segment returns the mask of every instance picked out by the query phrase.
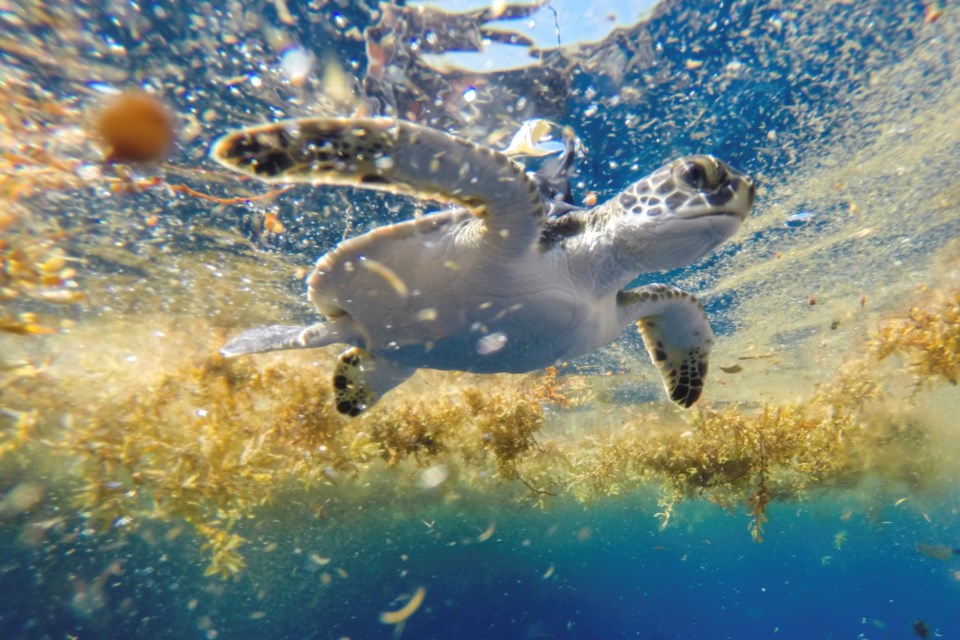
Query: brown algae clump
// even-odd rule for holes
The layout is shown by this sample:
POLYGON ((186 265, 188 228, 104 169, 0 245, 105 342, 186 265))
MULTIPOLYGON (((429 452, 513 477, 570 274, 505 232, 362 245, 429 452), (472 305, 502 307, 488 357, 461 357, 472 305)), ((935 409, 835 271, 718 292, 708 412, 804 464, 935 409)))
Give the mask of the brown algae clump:
POLYGON ((871 341, 871 349, 876 358, 881 360, 892 355, 897 355, 905 359, 911 372, 916 376, 918 385, 934 382, 937 378, 957 385, 960 374, 960 290, 950 294, 940 293, 934 294, 934 300, 926 304, 912 307, 905 318, 890 319, 882 324, 877 336, 871 341))
MULTIPOLYGON (((246 524, 266 506, 299 494, 315 505, 329 498, 351 499, 350 485, 361 486, 376 474, 398 495, 415 490, 409 468, 444 466, 444 492, 494 491, 492 481, 526 503, 566 497, 586 504, 652 487, 661 487, 660 520, 669 524, 682 501, 704 499, 727 509, 743 509, 751 515, 750 533, 761 541, 769 503, 795 501, 821 490, 853 487, 873 476, 890 486, 919 492, 942 477, 930 426, 912 414, 911 403, 889 404, 897 395, 876 367, 845 363, 838 374, 803 401, 707 407, 695 413, 678 413, 658 403, 621 408, 594 402, 583 394, 584 380, 576 375, 481 376, 424 371, 362 418, 344 418, 334 411, 328 353, 275 354, 246 359, 224 359, 215 352, 224 334, 201 321, 155 322, 139 320, 121 328, 81 327, 43 342, 54 356, 48 366, 0 370, 0 463, 43 475, 53 464, 60 470, 45 490, 50 497, 69 492, 79 512, 101 529, 132 531, 149 521, 188 523, 201 540, 210 575, 237 576, 245 567, 246 524), (113 351, 89 346, 103 344, 107 334, 114 336, 113 351), (137 362, 126 361, 134 344, 137 362), (146 337, 164 333, 157 343, 146 337), (116 345, 120 335, 131 344, 116 345)), ((945 342, 955 328, 951 308, 932 308, 884 323, 888 335, 910 335, 909 353, 926 353, 920 344, 945 342), (919 331, 918 318, 936 331, 919 331)), ((29 345, 39 337, 6 337, 29 345)), ((925 378, 925 369, 907 371, 925 378)))
MULTIPOLYGON (((191 351, 159 372, 136 381, 118 381, 93 395, 69 375, 34 380, 29 393, 10 394, 4 400, 32 403, 44 418, 36 427, 36 414, 20 412, 15 424, 3 423, 3 452, 24 454, 22 434, 41 433, 46 456, 51 450, 69 457, 81 483, 73 498, 78 508, 103 530, 121 525, 130 531, 146 520, 187 521, 204 540, 203 551, 212 559, 207 574, 234 576, 245 566, 241 553, 244 540, 234 527, 292 487, 324 493, 386 460, 390 465, 408 459, 424 465, 441 456, 512 477, 514 465, 534 445, 533 435, 544 422, 537 384, 502 385, 502 380, 470 379, 468 388, 453 387, 450 393, 426 403, 417 395, 402 395, 365 419, 349 420, 334 412, 330 389, 331 372, 302 357, 224 360, 210 343, 207 353, 191 351), (70 406, 68 417, 59 413, 70 406)), ((103 363, 104 370, 89 375, 121 375, 103 363)), ((150 354, 140 353, 144 368, 151 366, 150 354)), ((163 348, 176 349, 180 343, 169 342, 163 348)))

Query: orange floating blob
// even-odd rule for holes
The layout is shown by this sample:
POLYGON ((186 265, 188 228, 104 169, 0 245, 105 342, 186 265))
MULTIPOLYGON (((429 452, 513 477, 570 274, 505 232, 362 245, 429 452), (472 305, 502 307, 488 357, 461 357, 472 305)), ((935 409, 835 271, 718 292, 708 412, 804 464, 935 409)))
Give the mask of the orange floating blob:
POLYGON ((110 162, 146 162, 162 160, 171 148, 175 136, 173 115, 169 108, 157 97, 141 92, 127 92, 112 98, 98 115, 94 124, 96 132, 108 149, 106 159, 110 162))

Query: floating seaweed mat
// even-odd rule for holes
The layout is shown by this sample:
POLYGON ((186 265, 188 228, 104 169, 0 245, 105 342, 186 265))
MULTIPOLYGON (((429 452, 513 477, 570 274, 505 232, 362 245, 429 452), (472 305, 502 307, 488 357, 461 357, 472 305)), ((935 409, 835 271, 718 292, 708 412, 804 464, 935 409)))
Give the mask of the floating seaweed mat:
POLYGON ((105 530, 158 520, 189 523, 202 540, 210 574, 232 576, 244 569, 242 523, 295 488, 322 502, 323 495, 350 499, 351 487, 396 465, 395 491, 419 491, 409 469, 443 469, 430 475, 431 488, 446 483, 447 490, 486 492, 493 486, 514 486, 513 499, 542 503, 569 498, 586 504, 657 486, 662 493, 659 516, 666 525, 682 500, 705 499, 726 508, 743 508, 752 514, 752 534, 760 541, 769 502, 797 500, 819 490, 853 486, 872 474, 912 491, 932 490, 949 477, 937 425, 916 405, 916 394, 924 393, 925 403, 952 401, 937 389, 957 376, 958 298, 955 293, 934 292, 903 315, 886 320, 858 356, 846 359, 832 379, 798 401, 724 405, 718 401, 686 414, 658 404, 610 405, 588 391, 600 382, 556 371, 522 376, 488 376, 424 371, 362 419, 344 419, 332 409, 330 380, 335 354, 328 350, 225 360, 216 351, 225 333, 203 320, 128 317, 118 323, 90 322, 57 336, 8 337, 0 394, 0 466, 17 469, 23 479, 42 478, 54 468, 53 480, 43 480, 42 499, 66 493, 78 511, 105 530))

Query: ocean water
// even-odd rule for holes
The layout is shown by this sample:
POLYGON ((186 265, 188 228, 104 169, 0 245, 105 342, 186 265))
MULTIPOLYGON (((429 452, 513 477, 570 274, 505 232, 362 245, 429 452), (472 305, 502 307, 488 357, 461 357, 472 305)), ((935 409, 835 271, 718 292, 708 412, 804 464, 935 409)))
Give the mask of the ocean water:
POLYGON ((947 2, 619 2, 596 12, 569 1, 517 10, 498 2, 389 5, 341 0, 191 3, 11 3, 0 9, 0 638, 903 638, 960 636, 960 394, 960 69, 957 7, 947 2), (701 298, 717 337, 704 396, 691 411, 671 406, 634 330, 604 349, 546 372, 486 376, 422 370, 357 419, 334 413, 330 383, 337 347, 224 360, 216 351, 232 334, 258 324, 314 322, 302 283, 314 260, 341 240, 440 206, 362 190, 294 187, 240 179, 207 157, 212 141, 233 130, 279 119, 358 115, 404 117, 502 150, 523 121, 539 117, 573 128, 586 150, 572 182, 575 203, 600 202, 680 154, 712 153, 757 179, 756 207, 735 237, 694 265, 667 273, 639 274, 634 284, 669 281, 701 298), (144 118, 172 122, 172 144, 144 163, 110 147, 103 114, 122 96, 146 94, 161 110, 129 124, 136 147, 152 137, 144 118))

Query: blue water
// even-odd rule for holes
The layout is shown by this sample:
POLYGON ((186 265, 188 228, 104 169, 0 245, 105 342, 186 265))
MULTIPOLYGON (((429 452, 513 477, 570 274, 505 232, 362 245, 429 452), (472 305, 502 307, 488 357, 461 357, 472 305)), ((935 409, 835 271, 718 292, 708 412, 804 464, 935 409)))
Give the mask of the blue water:
POLYGON ((362 530, 338 523, 338 509, 324 523, 300 526, 251 543, 249 576, 233 584, 200 580, 191 544, 146 543, 139 536, 122 543, 101 538, 26 552, 7 540, 1 556, 5 596, 0 607, 5 638, 57 637, 61 629, 83 637, 201 637, 196 624, 206 615, 221 637, 300 638, 387 638, 392 631, 375 620, 397 594, 428 584, 424 606, 407 621, 404 638, 633 638, 656 639, 713 638, 909 638, 914 621, 924 619, 940 638, 960 634, 958 613, 960 556, 948 562, 918 553, 916 544, 957 540, 957 500, 923 506, 930 523, 912 506, 887 506, 842 522, 843 501, 821 498, 810 503, 772 506, 764 544, 754 544, 746 533, 747 517, 700 505, 681 509, 681 523, 661 531, 648 511, 650 500, 617 501, 591 511, 557 505, 545 513, 487 507, 498 526, 484 543, 475 540, 483 521, 426 499, 386 518, 381 510, 370 515, 362 530), (58 577, 95 574, 119 558, 124 569, 104 586, 102 607, 90 614, 58 577), (309 548, 321 549, 350 574, 322 587, 318 569, 305 557, 309 548), (278 545, 272 553, 254 550, 268 539, 278 545), (841 531, 847 536, 839 548, 834 536, 841 531), (429 529, 421 520, 428 513, 435 526, 429 529), (264 612, 263 619, 250 620, 253 612, 264 612))
MULTIPOLYGON (((207 559, 188 530, 172 540, 177 523, 149 522, 132 535, 94 530, 64 497, 43 502, 28 514, 0 513, 0 638, 223 638, 252 639, 391 638, 395 629, 377 621, 380 611, 399 609, 420 584, 428 590, 423 604, 401 631, 407 640, 452 638, 717 639, 729 638, 854 639, 912 638, 916 620, 926 621, 931 637, 960 638, 960 554, 942 560, 918 551, 917 544, 960 548, 960 492, 950 484, 925 498, 898 503, 895 489, 848 488, 770 506, 763 544, 751 541, 748 515, 696 501, 680 506, 674 523, 659 529, 655 492, 612 499, 586 508, 559 498, 543 510, 466 489, 461 503, 427 491, 401 501, 343 495, 318 519, 302 501, 265 508, 237 529, 246 539, 247 568, 236 581, 202 577, 207 559), (55 522, 36 544, 23 539, 38 522, 55 522), (487 541, 477 539, 491 522, 496 527, 487 541), (332 558, 328 566, 311 560, 310 553, 332 558)), ((800 3, 786 11, 775 2, 674 2, 617 46, 626 59, 648 46, 656 61, 633 65, 616 79, 600 67, 556 77, 562 100, 543 99, 534 114, 575 126, 589 151, 575 188, 577 200, 592 189, 604 200, 645 171, 681 153, 714 153, 771 185, 784 183, 798 167, 823 161, 820 150, 849 134, 844 110, 874 73, 913 55, 941 30, 955 42, 956 6, 946 5, 942 20, 926 25, 921 2, 800 3), (602 102, 626 85, 638 89, 635 102, 602 102), (721 80, 731 61, 750 70, 721 80), (690 58, 705 65, 688 69, 690 58)), ((171 60, 194 59, 170 99, 182 114, 214 108, 203 134, 176 149, 177 164, 204 167, 203 153, 214 133, 265 119, 309 114, 309 105, 285 103, 281 94, 242 95, 225 85, 222 78, 241 73, 266 75, 278 60, 241 44, 175 51, 193 12, 224 17, 215 3, 195 11, 191 3, 159 2, 143 8, 71 5, 85 11, 91 43, 82 54, 129 72, 142 85, 160 84, 150 71, 171 60), (144 19, 135 38, 129 24, 144 19), (123 46, 124 56, 102 52, 123 46)), ((362 42, 333 36, 329 27, 337 13, 362 30, 371 20, 355 3, 286 3, 299 21, 282 27, 291 39, 361 76, 367 66, 362 42)), ((316 224, 314 196, 300 191, 282 195, 274 204, 286 212, 287 234, 259 245, 259 250, 312 258, 343 235, 342 223, 316 224)), ((826 233, 844 210, 819 211, 796 229, 784 224, 735 240, 707 262, 666 276, 683 279, 702 273, 701 287, 710 288, 712 268, 742 250, 772 256, 780 246, 826 233)), ((184 230, 201 223, 256 235, 254 223, 162 192, 147 192, 139 202, 145 211, 169 207, 184 230)), ((47 213, 132 246, 151 237, 149 231, 99 227, 97 197, 88 194, 47 213)), ((352 202, 376 212, 356 222, 355 233, 411 211, 402 199, 351 194, 352 202)), ((61 99, 79 100, 87 95, 35 61, 7 52, 4 64, 50 80, 47 88, 61 99)), ((718 337, 741 328, 729 315, 747 290, 706 300, 718 337)), ((489 132, 496 105, 471 122, 441 108, 426 119, 449 130, 489 132)), ((953 217, 916 239, 919 253, 934 239, 959 231, 953 217)), ((32 472, 9 463, 0 472, 0 494, 32 472)), ((42 23, 15 29, 17 37, 53 38, 54 27, 42 23)), ((200 238, 173 251, 221 250, 200 238)), ((278 26, 273 3, 251 9, 278 26)), ((516 73, 493 81, 529 90, 516 73)), ((934 68, 931 77, 955 76, 955 50, 952 69, 934 68)), ((249 29, 247 38, 262 47, 263 29, 249 29)), ((119 266, 91 261, 91 267, 124 272, 119 266)))

